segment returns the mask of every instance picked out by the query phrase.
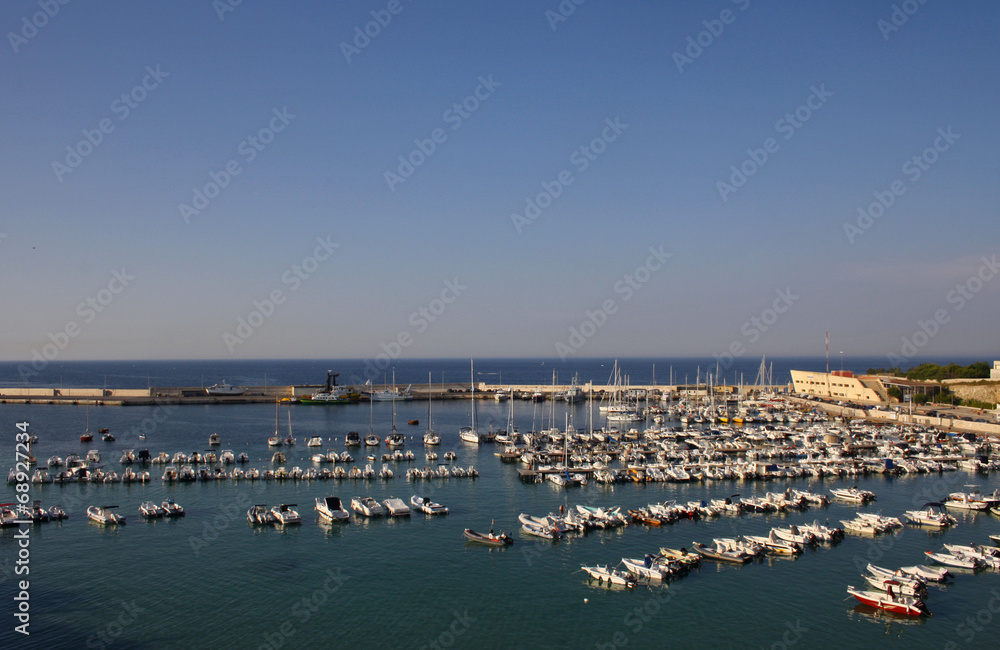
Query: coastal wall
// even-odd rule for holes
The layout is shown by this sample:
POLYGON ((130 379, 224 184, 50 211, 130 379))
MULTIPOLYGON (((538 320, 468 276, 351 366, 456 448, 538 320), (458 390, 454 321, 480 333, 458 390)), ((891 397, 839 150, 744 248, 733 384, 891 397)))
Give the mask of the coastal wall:
POLYGON ((964 400, 969 399, 974 399, 985 402, 996 403, 1000 402, 1000 381, 991 381, 979 379, 980 380, 947 380, 944 382, 951 391, 958 397, 964 400))

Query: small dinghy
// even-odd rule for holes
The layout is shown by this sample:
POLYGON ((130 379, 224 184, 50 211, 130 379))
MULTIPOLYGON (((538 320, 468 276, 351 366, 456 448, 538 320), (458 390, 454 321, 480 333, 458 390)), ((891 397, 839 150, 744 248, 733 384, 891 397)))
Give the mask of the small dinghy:
POLYGON ((558 540, 562 535, 557 526, 548 527, 544 527, 534 524, 522 523, 521 530, 527 534, 533 536, 551 540, 558 540))
POLYGON ((981 561, 975 558, 969 557, 961 557, 946 553, 937 553, 930 551, 925 551, 925 555, 930 559, 942 565, 960 568, 970 569, 974 570, 982 567, 981 561))
POLYGON ((425 497, 415 495, 410 498, 411 505, 418 510, 427 514, 448 514, 448 508, 425 497))
POLYGON ((623 571, 609 568, 606 566, 582 566, 581 569, 587 573, 591 578, 595 579, 599 582, 606 583, 610 585, 617 585, 629 587, 634 587, 635 583, 631 576, 627 573, 623 571))

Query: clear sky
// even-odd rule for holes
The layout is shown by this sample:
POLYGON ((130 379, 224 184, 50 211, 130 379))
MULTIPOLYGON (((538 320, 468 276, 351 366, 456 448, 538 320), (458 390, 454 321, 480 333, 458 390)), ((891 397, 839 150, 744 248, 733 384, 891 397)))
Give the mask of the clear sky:
POLYGON ((381 1, 347 2, 56 2, 13 0, 0 4, 0 143, 0 272, 3 278, 0 357, 18 361, 46 351, 61 359, 142 358, 400 357, 698 355, 822 354, 826 329, 834 354, 920 356, 975 354, 996 357, 1000 120, 1000 4, 983 1, 766 3, 748 0, 691 3, 529 0, 494 2, 381 1))

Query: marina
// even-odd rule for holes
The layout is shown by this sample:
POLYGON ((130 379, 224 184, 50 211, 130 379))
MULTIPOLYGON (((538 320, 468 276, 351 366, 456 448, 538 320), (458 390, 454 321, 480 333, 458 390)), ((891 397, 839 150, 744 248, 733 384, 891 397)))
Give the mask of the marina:
MULTIPOLYGON (((338 591, 323 591, 322 616, 299 623, 290 644, 321 642, 333 629, 330 616, 354 625, 354 607, 384 607, 387 590, 422 588, 419 575, 433 574, 436 587, 426 601, 400 601, 402 626, 386 633, 387 642, 419 648, 428 619, 447 629, 454 611, 478 619, 462 642, 519 647, 518 635, 496 622, 515 615, 543 648, 610 643, 619 630, 637 647, 657 645, 669 637, 680 647, 774 643, 783 624, 800 621, 807 640, 820 645, 830 630, 856 643, 946 644, 965 611, 1000 585, 995 569, 956 574, 925 600, 932 617, 915 617, 916 626, 863 603, 845 603, 847 585, 872 590, 865 566, 933 568, 927 552, 953 555, 945 545, 993 546, 1000 519, 989 511, 944 508, 958 523, 943 529, 909 524, 872 535, 835 533, 842 520, 898 520, 963 492, 971 502, 989 499, 999 486, 991 449, 964 437, 902 427, 832 421, 814 409, 788 408, 800 421, 685 425, 666 408, 658 425, 650 416, 626 430, 610 425, 588 401, 477 400, 479 429, 504 432, 511 416, 518 433, 507 442, 469 443, 458 437, 471 415, 468 401, 435 399, 430 423, 425 402, 410 400, 391 405, 291 406, 295 445, 281 444, 282 462, 276 462, 266 439, 275 432, 275 404, 197 405, 174 410, 153 428, 133 426, 157 412, 154 406, 90 409, 90 425, 116 433, 114 442, 78 440, 87 419, 84 406, 8 404, 2 407, 9 417, 30 422, 38 468, 52 475, 86 465, 97 480, 31 483, 32 496, 45 511, 58 504, 70 518, 34 526, 32 548, 47 571, 64 575, 57 585, 39 576, 38 622, 54 643, 69 642, 69 630, 95 629, 94 611, 115 615, 116 596, 89 588, 96 579, 147 608, 171 608, 191 629, 153 623, 160 644, 265 644, 274 628, 255 622, 225 636, 206 636, 209 609, 231 616, 261 597, 294 604, 322 589, 327 570, 344 582, 338 591), (153 569, 181 560, 217 576, 192 598, 185 578, 168 574, 158 592, 136 591, 134 580, 103 562, 81 569, 71 558, 52 554, 61 545, 153 569), (734 603, 751 591, 770 604, 735 613, 735 627, 705 626, 705 603, 734 603), (394 421, 401 422, 402 448, 354 446, 347 433, 372 429, 384 439, 394 421), (698 562, 695 543, 721 556, 731 543, 766 547, 747 560, 698 562), (86 508, 110 503, 131 520, 126 527, 89 522, 86 508), (522 469, 540 476, 565 474, 564 459, 588 482, 574 485, 524 479, 522 469), (629 613, 653 601, 663 606, 637 633, 624 622, 629 613), (139 517, 140 504, 182 504, 185 517, 139 517), (547 622, 554 602, 571 611, 572 630, 555 632, 547 622), (877 495, 860 503, 835 499, 832 491, 855 489, 877 495), (45 605, 55 590, 77 594, 70 608, 45 605), (468 598, 469 584, 491 583, 491 598, 468 598), (349 511, 353 500, 383 512, 375 518, 349 511), (983 457, 982 471, 961 469, 960 458, 983 457), (184 469, 188 480, 163 480, 168 467, 184 469), (423 444, 428 425, 440 434, 439 446, 423 444), (246 581, 246 562, 262 577, 259 587, 246 581), (332 470, 356 468, 363 476, 335 478, 332 470), (408 507, 411 516, 389 516, 387 505, 408 507), (447 516, 426 514, 414 508, 447 508, 447 516), (433 476, 419 479, 406 470, 427 468, 433 476), (506 462, 496 454, 506 447, 518 452, 506 462), (484 533, 484 520, 507 537, 484 533), (473 466, 477 477, 451 474, 473 466), (129 469, 147 480, 123 480, 129 469), (392 479, 379 476, 383 465, 393 470, 392 479), (538 454, 531 466, 522 459, 526 452, 538 454), (609 482, 595 480, 600 471, 614 479, 609 482), (323 516, 320 505, 342 514, 323 516), (320 450, 305 442, 320 436, 320 450), (101 459, 85 461, 92 449, 101 459)), ((148 628, 124 630, 122 639, 149 639, 148 628)), ((0 543, 13 545, 13 528, 0 532, 0 543)), ((288 435, 283 406, 279 418, 282 439, 288 435)))

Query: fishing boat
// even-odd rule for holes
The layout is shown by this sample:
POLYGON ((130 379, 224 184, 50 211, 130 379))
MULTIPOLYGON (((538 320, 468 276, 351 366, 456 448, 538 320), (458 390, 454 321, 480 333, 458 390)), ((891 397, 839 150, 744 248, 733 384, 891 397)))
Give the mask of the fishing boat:
POLYGON ((413 495, 410 500, 411 505, 416 509, 426 514, 430 514, 434 515, 439 514, 448 514, 448 508, 425 497, 413 495))
POLYGON ((382 501, 382 504, 387 512, 391 516, 407 516, 411 514, 411 510, 400 498, 391 497, 382 501))
POLYGON ((365 496, 363 497, 354 497, 351 501, 351 506, 355 513, 368 517, 378 517, 385 514, 385 508, 371 497, 365 496))
POLYGON ((298 397, 301 404, 314 405, 335 405, 348 404, 358 400, 360 396, 356 393, 352 393, 348 388, 337 385, 337 378, 340 373, 335 373, 331 370, 328 371, 325 387, 307 396, 298 397))
POLYGON ((139 511, 141 515, 147 518, 162 518, 165 514, 164 509, 151 501, 145 501, 139 507, 139 511))
POLYGON ((297 504, 281 504, 271 509, 271 512, 275 519, 275 524, 282 525, 302 524, 302 517, 291 507, 297 504))
POLYGON ((250 507, 247 512, 247 516, 248 522, 252 525, 264 525, 276 523, 276 518, 272 511, 267 508, 266 504, 258 504, 250 507))
POLYGON ((847 592, 863 604, 880 609, 900 614, 913 616, 930 615, 924 603, 921 599, 895 595, 874 591, 860 590, 852 586, 847 586, 847 592))
POLYGON ((185 515, 184 509, 172 499, 169 499, 162 502, 160 507, 163 509, 165 516, 170 517, 180 517, 185 515))
POLYGON ((348 521, 350 517, 350 513, 344 508, 340 498, 336 496, 329 496, 322 498, 316 498, 316 503, 315 508, 323 520, 328 521, 348 521))
POLYGON ((126 525, 126 517, 113 512, 113 509, 118 508, 117 504, 110 506, 89 506, 87 509, 87 516, 94 522, 104 525, 126 525))
POLYGON ((471 529, 466 528, 463 533, 464 537, 470 541, 494 547, 503 547, 513 544, 513 539, 504 532, 498 534, 494 533, 492 529, 487 534, 479 533, 471 529))
POLYGON ((610 585, 618 585, 628 587, 635 587, 635 582, 630 574, 620 570, 598 565, 599 566, 582 566, 581 569, 587 573, 592 578, 599 582, 606 583, 610 585))

